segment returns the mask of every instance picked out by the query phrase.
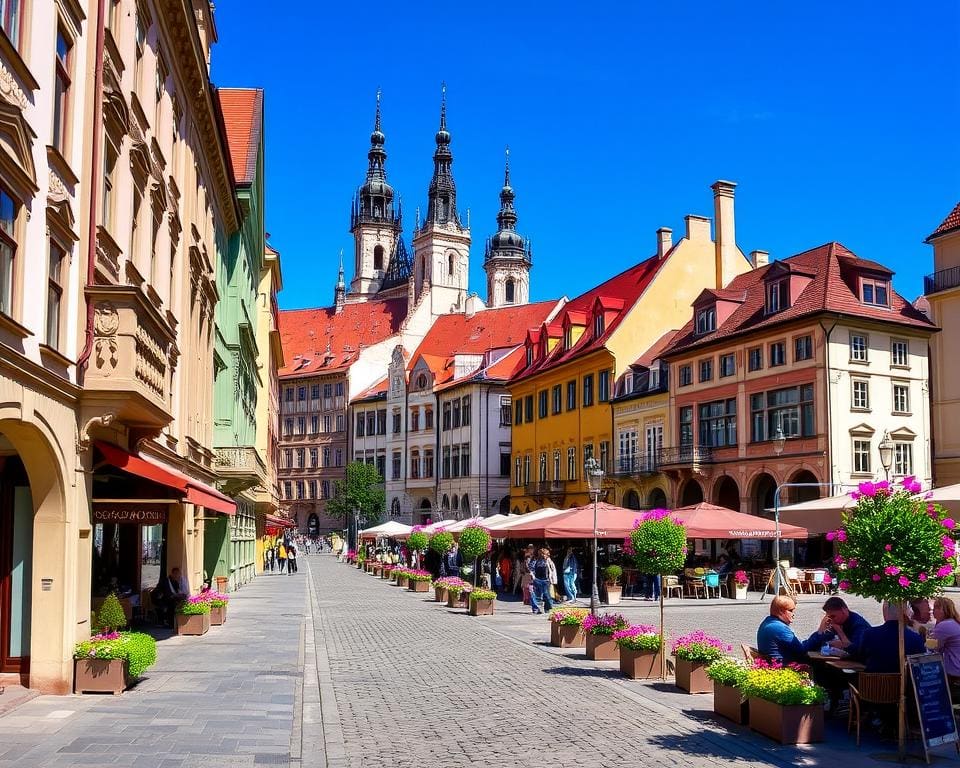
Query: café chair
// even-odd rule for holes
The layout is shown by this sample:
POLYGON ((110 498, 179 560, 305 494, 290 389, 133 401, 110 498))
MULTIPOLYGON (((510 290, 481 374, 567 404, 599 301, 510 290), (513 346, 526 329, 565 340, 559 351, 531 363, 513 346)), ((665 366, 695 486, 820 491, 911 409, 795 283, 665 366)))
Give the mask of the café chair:
POLYGON ((678 577, 674 575, 666 575, 662 577, 661 591, 664 597, 669 598, 673 592, 676 592, 676 597, 683 599, 683 588, 679 581, 678 577))
POLYGON ((865 715, 860 705, 865 704, 896 705, 899 701, 901 675, 897 673, 867 673, 861 672, 856 686, 852 683, 848 684, 851 696, 848 720, 848 734, 856 721, 856 745, 860 746, 860 731, 862 719, 865 715))
POLYGON ((800 576, 800 570, 797 568, 788 568, 786 573, 788 582, 791 588, 797 592, 803 593, 802 582, 800 576))
POLYGON ((719 576, 716 572, 709 572, 704 575, 704 585, 707 598, 711 596, 712 589, 716 591, 716 596, 720 598, 721 586, 719 576))
POLYGON ((687 591, 687 596, 694 597, 698 597, 702 593, 705 599, 707 597, 705 581, 703 577, 693 576, 687 576, 685 583, 687 591))
POLYGON ((760 653, 758 649, 743 643, 741 643, 741 648, 745 661, 748 665, 757 660, 758 659, 765 659, 764 654, 760 653))

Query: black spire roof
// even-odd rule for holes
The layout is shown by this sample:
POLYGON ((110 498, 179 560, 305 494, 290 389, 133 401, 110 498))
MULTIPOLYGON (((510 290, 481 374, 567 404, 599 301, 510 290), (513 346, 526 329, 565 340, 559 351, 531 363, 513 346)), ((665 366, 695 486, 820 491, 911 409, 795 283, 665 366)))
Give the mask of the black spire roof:
POLYGON ((371 146, 368 152, 368 166, 365 183, 359 187, 353 201, 351 213, 351 232, 360 223, 383 223, 393 226, 400 226, 401 210, 394 211, 394 190, 387 182, 385 168, 387 154, 384 148, 385 136, 381 129, 381 94, 378 89, 374 129, 370 137, 371 146))
POLYGON ((443 84, 440 120, 440 126, 436 134, 436 149, 434 155, 434 173, 428 190, 428 208, 424 226, 453 224, 458 228, 462 228, 456 206, 456 189, 451 169, 453 158, 450 148, 451 136, 447 129, 446 116, 445 84, 443 84))
POLYGON ((506 151, 504 184, 500 193, 501 208, 497 215, 498 231, 486 242, 485 257, 485 263, 493 259, 511 259, 524 261, 529 266, 532 262, 532 252, 529 242, 516 231, 517 214, 514 206, 515 194, 510 182, 509 147, 506 151))

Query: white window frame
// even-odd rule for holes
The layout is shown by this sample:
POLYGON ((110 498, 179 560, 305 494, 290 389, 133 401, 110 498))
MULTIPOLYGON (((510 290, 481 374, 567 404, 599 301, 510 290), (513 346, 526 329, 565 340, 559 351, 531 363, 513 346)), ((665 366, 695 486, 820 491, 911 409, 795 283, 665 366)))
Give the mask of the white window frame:
POLYGON ((894 454, 893 475, 899 477, 910 476, 914 474, 913 465, 912 442, 899 441, 894 443, 894 454))
POLYGON ((851 409, 865 411, 870 409, 870 383, 868 379, 853 378, 851 381, 851 409))
POLYGON ((867 334, 850 332, 849 337, 849 346, 850 362, 865 363, 869 362, 869 338, 867 334))
POLYGON ((902 339, 891 339, 891 367, 906 368, 910 368, 910 348, 909 341, 902 339), (903 357, 902 362, 897 359, 897 352, 898 348, 902 348, 903 352, 903 357))
POLYGON ((910 387, 909 382, 901 381, 894 381, 892 384, 892 412, 896 414, 907 414, 911 413, 910 408, 910 387), (898 398, 902 393, 903 407, 899 407, 898 398))

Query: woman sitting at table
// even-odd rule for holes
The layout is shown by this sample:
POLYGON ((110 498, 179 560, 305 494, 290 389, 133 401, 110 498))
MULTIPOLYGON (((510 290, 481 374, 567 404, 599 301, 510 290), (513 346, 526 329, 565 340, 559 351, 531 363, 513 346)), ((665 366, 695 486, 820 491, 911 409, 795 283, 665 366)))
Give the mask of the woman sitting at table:
POLYGON ((934 599, 933 614, 936 624, 929 632, 929 637, 937 642, 937 648, 943 655, 944 668, 949 677, 960 677, 960 623, 956 607, 952 599, 945 597, 938 597, 934 599))

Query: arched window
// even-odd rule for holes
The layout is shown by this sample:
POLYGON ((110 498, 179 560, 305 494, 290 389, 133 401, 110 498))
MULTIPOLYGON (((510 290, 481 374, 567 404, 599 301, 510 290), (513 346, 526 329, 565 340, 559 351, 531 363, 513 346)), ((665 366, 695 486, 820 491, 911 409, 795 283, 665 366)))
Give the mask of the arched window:
POLYGON ((454 266, 455 256, 452 252, 448 254, 448 276, 454 276, 454 266))
POLYGON ((399 498, 395 497, 391 503, 391 517, 395 518, 399 517, 401 513, 400 504, 399 498))
POLYGON ((450 507, 450 501, 448 496, 445 493, 442 498, 441 506, 443 510, 448 510, 450 507))
POLYGON ((452 508, 454 511, 458 510, 459 506, 459 498, 455 493, 452 497, 452 508))
POLYGON ((471 510, 469 498, 467 494, 463 494, 461 502, 461 509, 466 512, 470 512, 471 510))
POLYGON ((515 283, 512 278, 506 280, 505 287, 505 303, 514 303, 515 299, 515 283))
POLYGON ((374 249, 373 260, 373 266, 374 270, 382 271, 384 262, 384 250, 382 246, 378 244, 374 249))

